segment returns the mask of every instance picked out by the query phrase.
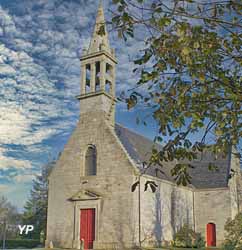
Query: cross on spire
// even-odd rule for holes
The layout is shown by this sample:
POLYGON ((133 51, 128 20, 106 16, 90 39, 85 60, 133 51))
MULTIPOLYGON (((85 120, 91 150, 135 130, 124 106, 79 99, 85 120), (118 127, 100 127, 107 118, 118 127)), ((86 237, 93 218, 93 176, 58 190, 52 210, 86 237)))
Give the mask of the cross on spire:
POLYGON ((101 0, 99 0, 99 8, 103 6, 103 1, 101 0))
POLYGON ((92 38, 90 44, 88 51, 88 54, 97 52, 101 50, 105 50, 107 52, 111 53, 109 42, 108 35, 106 27, 104 12, 103 8, 102 1, 100 0, 99 5, 98 11, 97 13, 95 25, 92 38))

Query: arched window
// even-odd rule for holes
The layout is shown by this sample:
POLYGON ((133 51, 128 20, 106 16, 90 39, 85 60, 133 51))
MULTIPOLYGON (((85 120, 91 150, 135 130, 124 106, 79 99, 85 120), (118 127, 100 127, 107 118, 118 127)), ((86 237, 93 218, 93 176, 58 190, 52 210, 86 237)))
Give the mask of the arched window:
POLYGON ((85 159, 85 175, 88 176, 96 175, 96 147, 92 145, 88 146, 88 148, 86 152, 85 159))

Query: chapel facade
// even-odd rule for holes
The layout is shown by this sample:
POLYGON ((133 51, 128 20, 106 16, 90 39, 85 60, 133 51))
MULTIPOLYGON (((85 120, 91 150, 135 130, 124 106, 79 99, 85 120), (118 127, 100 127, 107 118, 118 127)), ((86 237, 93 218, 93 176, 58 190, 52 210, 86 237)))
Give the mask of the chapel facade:
POLYGON ((123 249, 138 246, 152 246, 169 245, 173 239, 174 234, 183 224, 189 224, 196 232, 200 232, 204 237, 208 246, 220 245, 224 239, 224 226, 228 218, 233 218, 242 209, 241 176, 239 161, 231 153, 226 159, 220 158, 216 159, 209 153, 202 154, 200 158, 193 162, 195 168, 191 169, 192 185, 185 187, 176 185, 169 171, 175 163, 165 163, 164 174, 158 173, 152 168, 144 174, 140 166, 149 158, 153 142, 146 138, 120 125, 115 123, 115 69, 117 62, 114 51, 109 44, 108 34, 105 26, 104 11, 100 4, 97 15, 95 27, 89 48, 83 52, 81 59, 81 94, 77 97, 80 101, 80 118, 78 123, 49 177, 48 213, 46 247, 52 242, 55 247, 64 248, 79 249, 82 240, 85 249, 123 249), (154 181, 157 185, 157 189, 154 193, 150 190, 144 191, 146 181, 154 181), (212 162, 219 166, 219 172, 210 173, 207 166, 212 162), (141 183, 135 191, 131 193, 131 187, 138 179, 141 183), (238 173, 230 178, 231 169, 238 173))

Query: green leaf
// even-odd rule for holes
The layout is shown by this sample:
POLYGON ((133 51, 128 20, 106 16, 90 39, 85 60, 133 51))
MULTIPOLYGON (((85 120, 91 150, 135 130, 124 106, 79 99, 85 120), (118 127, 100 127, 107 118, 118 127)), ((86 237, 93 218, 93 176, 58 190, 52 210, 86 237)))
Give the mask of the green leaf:
POLYGON ((139 184, 140 186, 140 182, 138 181, 136 181, 131 187, 131 192, 134 192, 136 189, 139 184))

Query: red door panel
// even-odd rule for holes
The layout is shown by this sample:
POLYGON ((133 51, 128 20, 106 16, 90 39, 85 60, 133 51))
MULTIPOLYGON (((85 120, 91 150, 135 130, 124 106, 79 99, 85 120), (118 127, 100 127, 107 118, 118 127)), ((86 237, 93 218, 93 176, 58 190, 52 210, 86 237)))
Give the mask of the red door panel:
POLYGON ((216 246, 216 225, 213 223, 208 223, 207 226, 207 246, 209 247, 216 246))
POLYGON ((95 209, 81 209, 80 214, 80 240, 83 239, 84 241, 84 249, 92 249, 93 247, 93 242, 95 239, 95 209))

